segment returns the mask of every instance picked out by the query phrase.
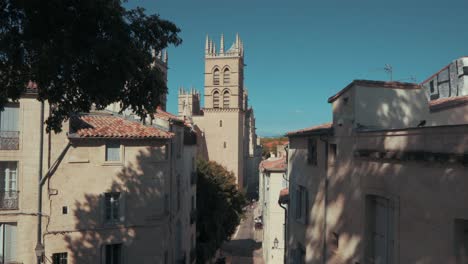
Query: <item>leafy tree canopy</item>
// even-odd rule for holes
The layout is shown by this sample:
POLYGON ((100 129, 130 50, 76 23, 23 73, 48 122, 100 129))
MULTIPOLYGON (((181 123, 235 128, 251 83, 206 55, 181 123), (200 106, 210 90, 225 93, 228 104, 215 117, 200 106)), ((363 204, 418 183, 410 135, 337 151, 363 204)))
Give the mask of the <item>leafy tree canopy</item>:
POLYGON ((198 213, 197 220, 197 263, 204 263, 215 255, 216 251, 221 247, 222 243, 230 239, 240 222, 243 213, 242 209, 247 203, 244 194, 237 189, 236 180, 234 174, 218 163, 211 161, 197 160, 197 167, 198 178, 197 189, 197 209, 198 213))
POLYGON ((160 95, 167 92, 161 69, 152 66, 153 59, 152 50, 157 53, 169 45, 178 45, 182 42, 178 35, 180 31, 176 25, 155 15, 147 15, 142 8, 128 10, 124 8, 122 0, 82 0, 78 1, 66 0, 1 0, 0 8, 0 110, 10 100, 18 100, 28 83, 35 83, 38 88, 38 100, 47 101, 52 105, 51 113, 46 121, 48 130, 60 131, 63 121, 67 120, 71 114, 79 112, 89 112, 93 104, 99 110, 114 102, 120 102, 122 110, 131 109, 142 118, 152 114, 160 103, 160 95))

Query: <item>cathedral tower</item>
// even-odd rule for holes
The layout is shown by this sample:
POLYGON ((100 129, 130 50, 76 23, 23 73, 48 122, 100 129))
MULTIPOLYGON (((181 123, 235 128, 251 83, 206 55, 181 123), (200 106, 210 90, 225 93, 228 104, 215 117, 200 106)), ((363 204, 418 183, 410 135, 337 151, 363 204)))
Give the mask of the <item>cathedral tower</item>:
POLYGON ((204 92, 205 100, 205 108, 235 108, 244 110, 244 89, 243 85, 244 59, 244 53, 242 41, 238 35, 230 48, 226 50, 224 48, 224 35, 221 35, 220 47, 219 51, 217 50, 214 42, 207 35, 205 47, 205 88, 204 92))

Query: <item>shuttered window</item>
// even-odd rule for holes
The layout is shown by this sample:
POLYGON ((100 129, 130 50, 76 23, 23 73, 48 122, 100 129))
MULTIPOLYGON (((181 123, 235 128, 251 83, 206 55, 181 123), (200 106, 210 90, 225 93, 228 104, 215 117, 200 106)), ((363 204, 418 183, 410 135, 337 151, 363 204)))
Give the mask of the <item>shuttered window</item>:
POLYGON ((373 195, 366 196, 366 241, 367 239, 366 248, 366 263, 390 264, 393 263, 394 245, 394 208, 390 200, 386 198, 373 195))
POLYGON ((308 162, 310 164, 316 166, 318 162, 317 161, 317 140, 314 138, 309 138, 308 141, 308 162))
POLYGON ((18 123, 19 117, 19 107, 18 105, 15 105, 11 106, 5 106, 3 111, 0 112, 0 131, 19 131, 18 123))
POLYGON ((308 202, 308 193, 306 188, 302 186, 298 186, 296 190, 295 199, 295 219, 304 224, 308 223, 307 222, 307 218, 308 202))
POLYGON ((110 142, 106 143, 106 161, 119 161, 121 160, 120 155, 120 148, 121 150, 120 143, 118 142, 110 142))
POLYGON ((17 239, 17 227, 16 223, 10 223, 6 224, 4 223, 0 223, 0 263, 15 263, 17 260, 17 250, 18 246, 17 239))

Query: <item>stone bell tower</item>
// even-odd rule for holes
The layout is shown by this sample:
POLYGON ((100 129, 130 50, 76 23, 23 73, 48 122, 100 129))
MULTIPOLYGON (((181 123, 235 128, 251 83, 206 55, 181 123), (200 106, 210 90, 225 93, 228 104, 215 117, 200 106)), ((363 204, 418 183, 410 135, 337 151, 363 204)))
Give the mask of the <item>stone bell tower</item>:
POLYGON ((205 108, 231 108, 244 109, 244 89, 243 85, 244 71, 244 53, 243 44, 238 34, 237 34, 234 42, 229 49, 225 50, 224 41, 224 35, 221 36, 220 46, 218 51, 214 42, 207 35, 205 47, 205 88, 204 92, 205 100, 205 108))

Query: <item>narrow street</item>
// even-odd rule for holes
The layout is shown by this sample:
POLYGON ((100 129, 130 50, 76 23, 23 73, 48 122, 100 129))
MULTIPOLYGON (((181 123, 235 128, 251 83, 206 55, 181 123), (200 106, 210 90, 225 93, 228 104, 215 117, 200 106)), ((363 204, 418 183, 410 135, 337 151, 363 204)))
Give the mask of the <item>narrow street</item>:
POLYGON ((233 237, 232 240, 222 246, 222 253, 226 258, 226 262, 232 264, 263 264, 262 253, 262 235, 261 230, 254 230, 254 217, 258 215, 256 207, 252 210, 249 206, 245 216, 233 237))

